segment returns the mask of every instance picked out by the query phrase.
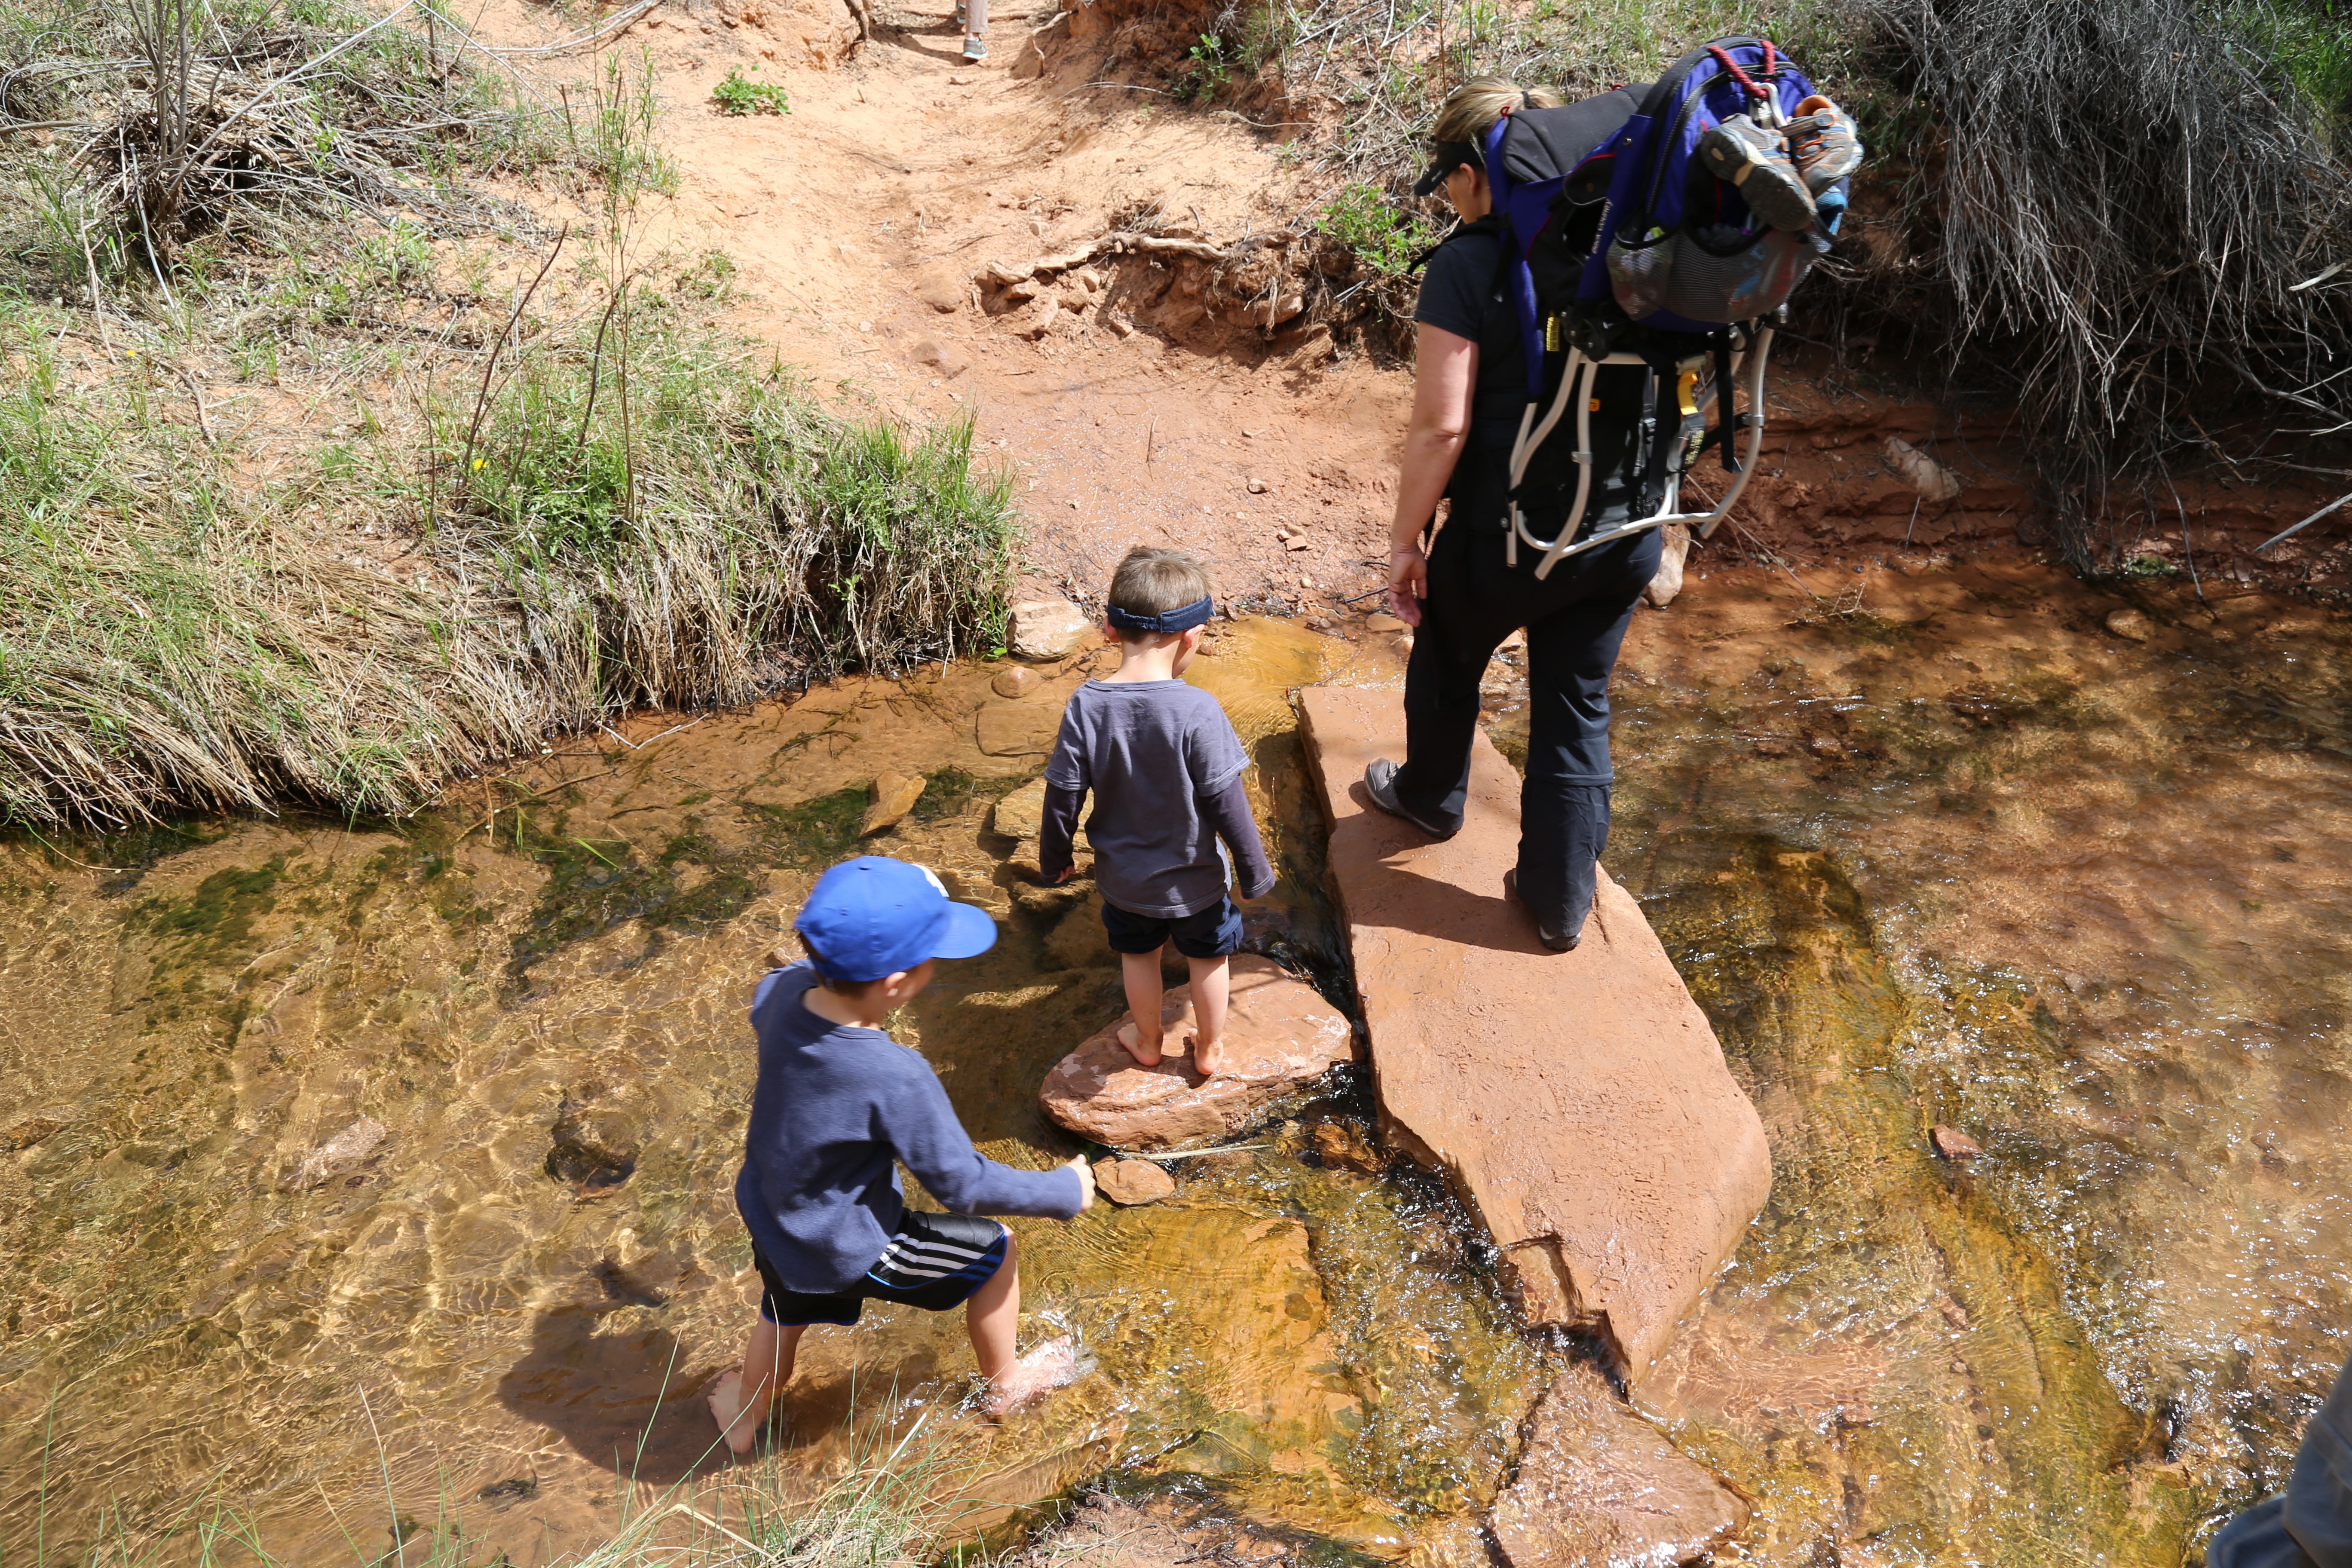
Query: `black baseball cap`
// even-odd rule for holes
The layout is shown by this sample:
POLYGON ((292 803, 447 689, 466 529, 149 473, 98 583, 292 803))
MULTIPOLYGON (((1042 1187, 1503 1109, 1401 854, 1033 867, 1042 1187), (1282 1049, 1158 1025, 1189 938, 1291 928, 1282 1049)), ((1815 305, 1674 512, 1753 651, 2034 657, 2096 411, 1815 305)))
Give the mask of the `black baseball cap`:
POLYGON ((1483 174, 1484 168, 1483 153, 1473 142, 1444 141, 1431 138, 1432 163, 1412 187, 1415 197, 1425 197, 1438 189, 1456 166, 1466 164, 1483 174))

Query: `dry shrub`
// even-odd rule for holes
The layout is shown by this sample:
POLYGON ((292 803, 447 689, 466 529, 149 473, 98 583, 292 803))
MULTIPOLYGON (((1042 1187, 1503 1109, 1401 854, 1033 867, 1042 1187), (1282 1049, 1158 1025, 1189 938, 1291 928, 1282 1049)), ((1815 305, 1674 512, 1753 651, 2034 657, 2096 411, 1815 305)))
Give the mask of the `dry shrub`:
POLYGON ((2183 449, 2212 447, 2216 422, 2252 411, 2323 429, 2352 426, 2352 378, 2340 374, 2352 346, 2352 269, 2317 277, 2352 249, 2351 174, 2326 140, 2326 111, 2296 87, 2296 60, 2262 53, 2263 31, 2240 26, 2253 5, 2221 12, 2179 0, 1860 0, 1857 24, 1874 30, 1859 62, 1880 100, 1877 128, 1906 179, 1895 192, 1894 265, 1864 270, 1862 300, 1915 330, 1914 349, 2009 379, 2059 514, 2062 543, 2078 567, 2103 563, 2114 542, 2098 532, 2120 486, 2165 491, 2164 465, 2183 449))

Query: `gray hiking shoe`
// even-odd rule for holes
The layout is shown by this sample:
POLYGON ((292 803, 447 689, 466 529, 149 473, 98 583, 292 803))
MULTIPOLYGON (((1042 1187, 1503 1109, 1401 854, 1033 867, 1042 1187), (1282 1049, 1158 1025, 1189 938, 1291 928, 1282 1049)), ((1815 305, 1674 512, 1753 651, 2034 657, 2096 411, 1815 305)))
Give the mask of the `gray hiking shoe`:
MULTIPOLYGON (((1570 934, 1544 924, 1540 916, 1536 921, 1539 942, 1548 950, 1556 953, 1573 951, 1580 942, 1580 932, 1570 934)), ((1505 873, 1505 888, 1507 896, 1525 904, 1518 892, 1517 873, 1515 868, 1505 873)), ((1528 905, 1530 915, 1535 913, 1528 905)))
POLYGON ((1451 838, 1460 829, 1442 829, 1405 807, 1396 795, 1394 783, 1400 766, 1389 759, 1380 758, 1368 764, 1364 777, 1367 793, 1377 808, 1408 822, 1433 838, 1441 841, 1451 838))
POLYGON ((1786 129, 1786 138, 1793 163, 1811 194, 1817 195, 1856 170, 1865 153, 1851 118, 1830 99, 1817 94, 1804 100, 1786 129))
POLYGON ((1759 126, 1745 114, 1733 115, 1702 135, 1696 153, 1708 172, 1735 186, 1753 212, 1774 228, 1801 233, 1812 227, 1816 216, 1813 199, 1780 132, 1759 126))
POLYGON ((984 39, 975 35, 965 37, 963 45, 962 57, 967 63, 980 63, 985 61, 987 50, 984 39))

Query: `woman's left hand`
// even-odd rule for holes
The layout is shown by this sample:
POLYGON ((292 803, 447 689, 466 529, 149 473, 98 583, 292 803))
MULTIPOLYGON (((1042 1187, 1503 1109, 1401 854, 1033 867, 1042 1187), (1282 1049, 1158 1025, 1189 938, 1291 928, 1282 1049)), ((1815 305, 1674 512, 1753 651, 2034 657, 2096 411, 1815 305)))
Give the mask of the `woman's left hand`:
POLYGON ((1392 546, 1387 597, 1391 612, 1410 626, 1419 626, 1423 618, 1421 600, 1427 593, 1427 556, 1416 543, 1392 546))

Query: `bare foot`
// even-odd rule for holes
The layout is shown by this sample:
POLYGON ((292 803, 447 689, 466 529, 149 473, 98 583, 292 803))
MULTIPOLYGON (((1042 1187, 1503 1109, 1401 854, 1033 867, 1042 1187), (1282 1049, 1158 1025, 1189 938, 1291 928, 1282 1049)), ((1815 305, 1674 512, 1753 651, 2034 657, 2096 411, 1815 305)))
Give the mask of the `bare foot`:
POLYGON ((709 1394, 708 1404, 730 1451, 740 1456, 751 1452, 767 1418, 764 1410, 756 1417, 743 1408, 741 1388, 742 1379, 740 1368, 725 1373, 709 1394))
POLYGON ((1160 1042, 1153 1042, 1148 1056, 1142 1041, 1139 1024, 1131 1020, 1120 1026, 1118 1036, 1119 1042, 1138 1063, 1145 1067, 1157 1067, 1161 1059, 1160 1042))
POLYGON ((1192 1062, 1195 1068, 1204 1079, 1214 1077, 1222 1070, 1223 1064, 1222 1040, 1203 1042, 1196 1037, 1192 1043, 1192 1062))
POLYGON ((1016 1361, 1012 1368, 992 1383, 982 1401, 982 1411, 993 1422, 1076 1380, 1086 1369, 1080 1361, 1075 1339, 1067 1334, 1040 1343, 1016 1361))

